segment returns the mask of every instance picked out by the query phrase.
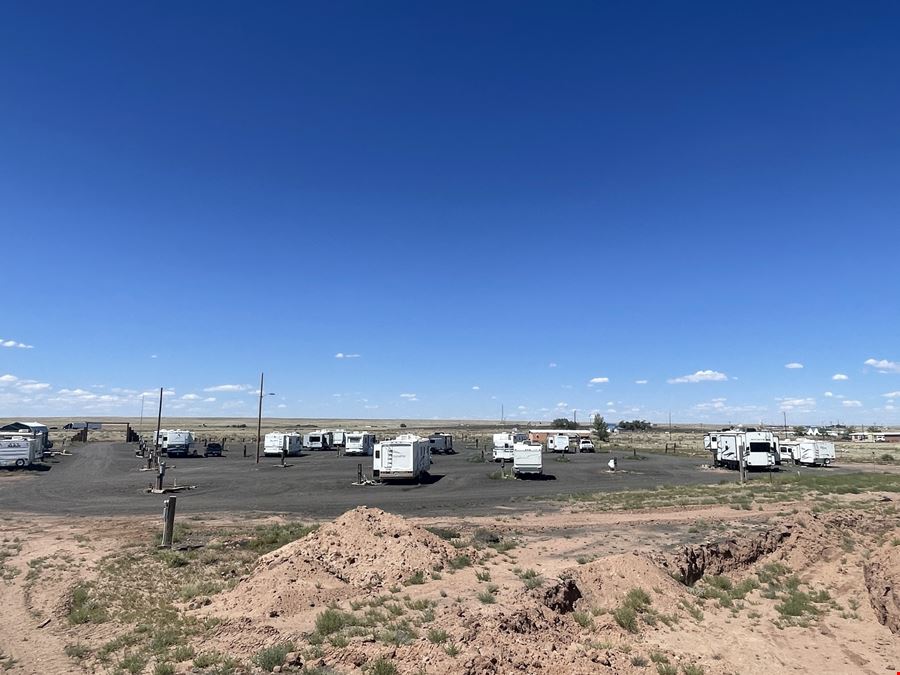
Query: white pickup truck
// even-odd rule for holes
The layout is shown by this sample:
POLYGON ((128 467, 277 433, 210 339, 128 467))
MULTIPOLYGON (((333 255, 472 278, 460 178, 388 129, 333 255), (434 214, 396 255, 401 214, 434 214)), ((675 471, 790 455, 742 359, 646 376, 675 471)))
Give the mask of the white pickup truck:
POLYGON ((591 439, 587 438, 583 438, 579 440, 578 446, 579 452, 595 452, 595 447, 591 439))

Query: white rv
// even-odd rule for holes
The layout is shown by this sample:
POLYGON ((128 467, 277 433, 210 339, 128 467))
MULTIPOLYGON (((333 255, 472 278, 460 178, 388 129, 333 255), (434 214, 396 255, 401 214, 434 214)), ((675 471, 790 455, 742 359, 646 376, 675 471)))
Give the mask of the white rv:
MULTIPOLYGON (((184 430, 160 430, 158 443, 161 453, 166 454, 170 457, 187 456, 192 452, 194 441, 192 432, 184 430)), ((154 442, 156 442, 156 435, 154 431, 154 442)))
POLYGON ((299 434, 294 433, 270 432, 265 435, 264 444, 264 455, 280 457, 284 450, 288 456, 297 456, 301 454, 302 438, 299 434))
POLYGON ((346 443, 347 432, 341 428, 336 430, 330 430, 326 431, 330 436, 330 447, 345 447, 346 443))
POLYGON ((349 432, 346 436, 346 445, 344 455, 361 455, 365 456, 372 455, 375 443, 375 434, 364 432, 349 432))
POLYGON ((749 451, 746 446, 746 438, 744 433, 739 431, 729 431, 727 432, 719 432, 717 436, 714 462, 716 466, 723 466, 730 469, 738 469, 741 454, 746 461, 749 451))
POLYGON ((547 446, 548 452, 561 452, 566 453, 569 451, 570 439, 568 435, 564 434, 554 434, 547 437, 547 446))
POLYGON ((772 469, 775 465, 775 448, 774 437, 772 433, 767 431, 754 431, 744 431, 748 452, 745 458, 745 467, 748 469, 772 469))
POLYGON ((376 444, 374 448, 373 465, 373 477, 383 481, 397 479, 409 479, 420 480, 423 475, 427 473, 431 465, 431 454, 428 441, 412 434, 403 434, 391 440, 387 440, 376 444))
POLYGON ((812 466, 828 466, 834 462, 835 456, 834 444, 832 442, 816 441, 805 439, 800 439, 790 442, 786 442, 782 444, 785 454, 789 454, 794 464, 812 466))
POLYGON ((312 450, 326 450, 330 448, 330 440, 327 433, 319 431, 305 434, 303 437, 303 447, 312 450))
POLYGON ((523 432, 514 431, 512 432, 505 432, 493 434, 493 461, 497 462, 510 461, 514 459, 513 454, 513 450, 516 443, 523 442, 528 439, 528 435, 523 432))
POLYGON ((452 435, 438 432, 430 435, 427 439, 432 453, 439 453, 450 454, 454 452, 453 445, 453 439, 452 435))
POLYGON ((41 460, 43 453, 40 439, 21 435, 10 434, 0 437, 0 467, 13 468, 27 468, 41 460))
POLYGON ((513 471, 514 475, 542 475, 542 454, 543 448, 542 444, 532 441, 525 441, 515 443, 513 451, 513 471))

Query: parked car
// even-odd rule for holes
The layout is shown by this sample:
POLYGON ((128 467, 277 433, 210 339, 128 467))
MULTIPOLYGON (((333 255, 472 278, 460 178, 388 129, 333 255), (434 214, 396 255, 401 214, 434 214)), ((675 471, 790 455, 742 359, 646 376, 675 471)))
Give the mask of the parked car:
POLYGON ((204 457, 221 457, 223 454, 223 448, 221 443, 215 442, 211 442, 207 444, 204 453, 204 457))
POLYGON ((595 452, 595 447, 592 441, 588 438, 584 438, 579 441, 579 452, 595 452))

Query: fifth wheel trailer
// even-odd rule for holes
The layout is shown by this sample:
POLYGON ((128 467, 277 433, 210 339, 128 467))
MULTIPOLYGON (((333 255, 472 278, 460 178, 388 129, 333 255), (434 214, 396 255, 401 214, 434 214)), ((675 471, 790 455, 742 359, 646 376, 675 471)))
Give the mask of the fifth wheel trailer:
POLYGON ((410 479, 419 480, 427 473, 431 465, 431 454, 428 441, 412 434, 403 434, 391 440, 386 440, 376 444, 374 449, 373 464, 373 477, 383 481, 399 479, 410 479))
POLYGON ((514 459, 513 452, 515 444, 522 442, 528 439, 528 435, 523 432, 514 431, 512 432, 503 432, 493 434, 493 450, 492 455, 493 461, 497 462, 510 461, 514 459))
POLYGON ((541 443, 529 441, 525 441, 516 443, 513 450, 513 471, 514 475, 542 475, 542 455, 543 447, 541 443))
POLYGON ((438 432, 430 435, 427 439, 432 453, 437 453, 450 454, 454 452, 452 435, 438 432))
POLYGON ((303 447, 312 450, 326 450, 330 448, 330 441, 329 434, 322 432, 311 432, 313 433, 308 433, 303 436, 303 447))
POLYGON ((375 443, 375 434, 364 432, 349 432, 346 436, 346 445, 344 454, 349 456, 360 455, 366 456, 372 455, 375 443))
POLYGON ((265 435, 264 448, 264 455, 269 456, 280 456, 284 450, 288 456, 297 456, 301 454, 302 442, 302 437, 298 434, 294 433, 270 432, 265 435))

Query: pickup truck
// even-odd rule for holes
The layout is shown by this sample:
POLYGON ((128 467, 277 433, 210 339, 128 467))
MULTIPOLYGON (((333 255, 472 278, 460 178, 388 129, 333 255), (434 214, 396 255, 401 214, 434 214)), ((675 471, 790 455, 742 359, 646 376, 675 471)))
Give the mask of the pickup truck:
POLYGON ((209 457, 213 456, 220 457, 223 455, 223 448, 221 444, 217 442, 211 442, 207 444, 204 453, 204 457, 209 457))
POLYGON ((594 452, 595 450, 594 445, 590 439, 584 438, 579 441, 579 447, 578 445, 579 452, 594 452))

